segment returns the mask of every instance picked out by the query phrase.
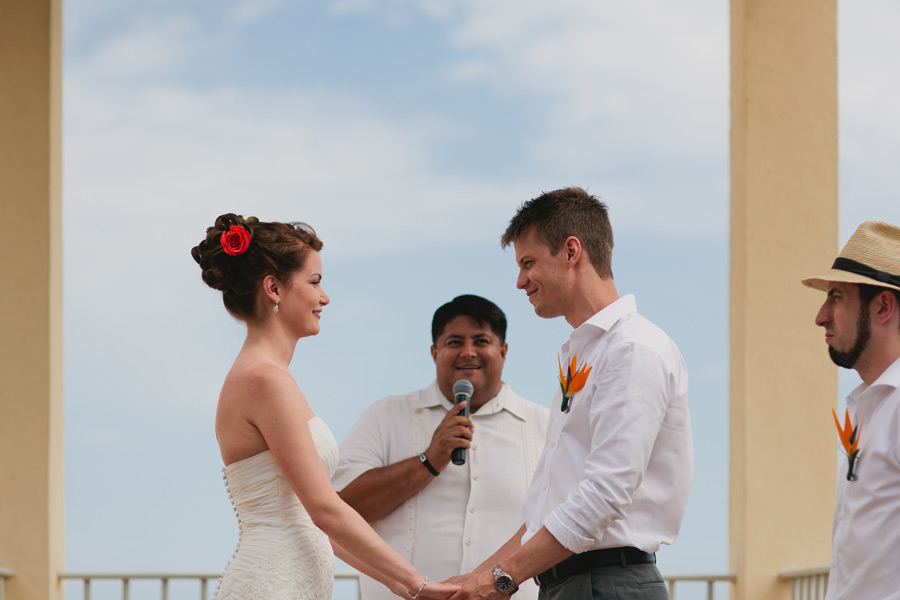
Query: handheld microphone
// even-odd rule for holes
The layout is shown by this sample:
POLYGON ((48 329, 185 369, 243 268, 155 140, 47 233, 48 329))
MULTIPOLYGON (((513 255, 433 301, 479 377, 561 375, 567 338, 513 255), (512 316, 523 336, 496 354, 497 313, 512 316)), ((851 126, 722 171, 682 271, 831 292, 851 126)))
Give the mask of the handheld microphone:
MULTIPOLYGON (((457 404, 465 400, 467 403, 461 414, 465 417, 469 419, 470 412, 469 405, 474 389, 472 385, 468 380, 463 379, 458 381, 453 385, 452 390, 454 397, 454 403, 457 404)), ((461 465, 465 464, 467 451, 466 448, 457 448, 452 451, 451 460, 454 465, 461 465)))

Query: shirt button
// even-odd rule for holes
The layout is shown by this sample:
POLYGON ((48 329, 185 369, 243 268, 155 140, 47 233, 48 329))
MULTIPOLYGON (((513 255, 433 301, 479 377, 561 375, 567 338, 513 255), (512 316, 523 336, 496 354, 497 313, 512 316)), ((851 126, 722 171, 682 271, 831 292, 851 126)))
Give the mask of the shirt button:
POLYGON ((550 443, 551 447, 556 447, 556 442, 554 441, 550 443))
POLYGON ((473 507, 472 506, 469 510, 470 513, 474 513, 475 512, 475 508, 473 507))
POLYGON ((471 447, 472 450, 477 450, 477 444, 473 444, 471 447))
POLYGON ((471 540, 467 540, 466 543, 467 546, 471 546, 472 545, 472 541, 471 540))
POLYGON ((545 484, 543 485, 542 486, 542 490, 547 490, 547 485, 545 484))
POLYGON ((472 478, 476 481, 478 481, 480 476, 476 475, 472 478))

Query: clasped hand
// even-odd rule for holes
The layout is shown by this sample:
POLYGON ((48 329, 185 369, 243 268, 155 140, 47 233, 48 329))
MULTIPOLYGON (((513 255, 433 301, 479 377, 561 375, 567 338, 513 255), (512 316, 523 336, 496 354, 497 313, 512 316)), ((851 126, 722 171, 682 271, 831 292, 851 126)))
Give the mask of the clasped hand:
POLYGON ((418 595, 417 600, 445 600, 450 598, 458 590, 460 586, 446 582, 437 582, 429 581, 418 595))
POLYGON ((457 576, 447 579, 445 583, 459 585, 458 590, 450 598, 450 600, 501 600, 509 597, 504 594, 496 590, 493 574, 490 570, 484 570, 477 573, 470 573, 457 576))

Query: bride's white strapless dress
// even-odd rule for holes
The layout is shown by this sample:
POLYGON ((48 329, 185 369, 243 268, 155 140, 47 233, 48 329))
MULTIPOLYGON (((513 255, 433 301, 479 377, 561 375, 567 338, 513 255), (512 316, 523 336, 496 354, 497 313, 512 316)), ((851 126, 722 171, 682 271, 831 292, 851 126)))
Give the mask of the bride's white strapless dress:
MULTIPOLYGON (((333 550, 326 534, 316 527, 276 463, 270 450, 258 454, 231 464, 224 468, 224 480, 238 519, 239 531, 238 547, 227 567, 214 597, 219 600, 327 600, 331 598, 335 570, 333 550)), ((338 459, 338 444, 322 418, 314 417, 308 423, 318 453, 329 476, 333 475, 338 459)))

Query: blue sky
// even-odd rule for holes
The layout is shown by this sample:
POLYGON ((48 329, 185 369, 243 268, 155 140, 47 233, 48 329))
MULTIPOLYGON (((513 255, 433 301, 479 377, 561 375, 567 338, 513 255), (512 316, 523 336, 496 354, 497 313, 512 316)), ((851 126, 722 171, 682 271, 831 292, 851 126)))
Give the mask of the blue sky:
MULTIPOLYGON (((433 309, 459 293, 479 293, 497 302, 508 314, 510 351, 504 377, 520 394, 547 404, 554 390, 557 349, 570 332, 563 320, 539 320, 516 285, 513 252, 500 249, 498 239, 517 206, 542 191, 582 184, 608 203, 616 235, 614 270, 620 293, 636 293, 639 308, 677 340, 689 367, 697 465, 695 483, 682 535, 661 557, 663 572, 727 572, 728 2, 602 2, 339 0, 325 2, 64 0, 64 211, 67 569, 72 570, 215 570, 223 567, 236 542, 236 525, 222 485, 212 422, 219 385, 242 341, 242 327, 226 315, 218 295, 203 285, 188 252, 221 212, 310 222, 323 237, 324 287, 331 297, 319 336, 299 342, 292 370, 315 410, 341 440, 364 407, 381 397, 425 386, 435 374, 428 350, 433 309)), ((900 221, 895 157, 900 154, 899 80, 896 74, 900 9, 885 0, 840 5, 840 243, 864 220, 900 221)), ((852 374, 841 379, 844 392, 856 382, 852 374)))

